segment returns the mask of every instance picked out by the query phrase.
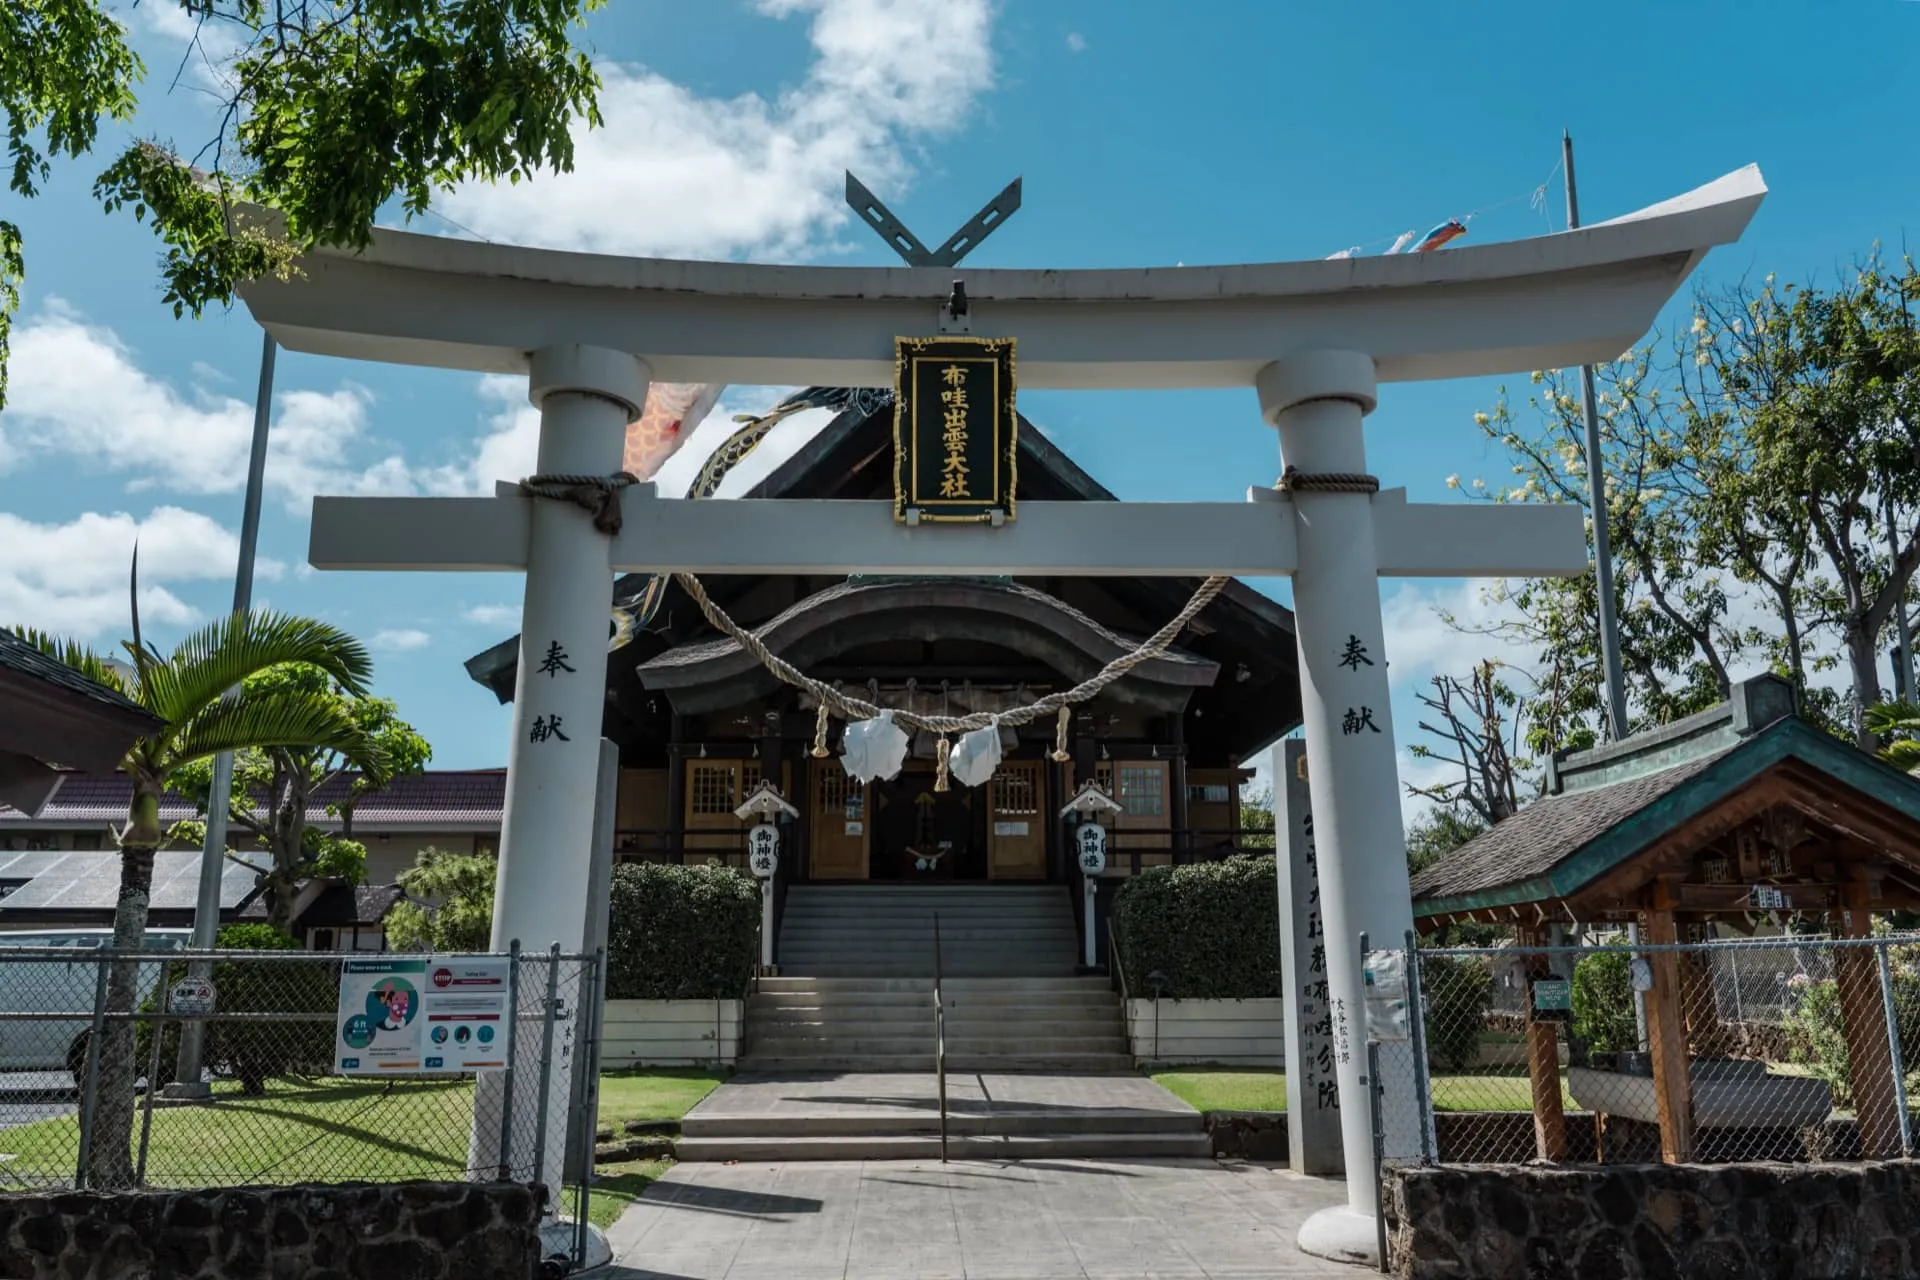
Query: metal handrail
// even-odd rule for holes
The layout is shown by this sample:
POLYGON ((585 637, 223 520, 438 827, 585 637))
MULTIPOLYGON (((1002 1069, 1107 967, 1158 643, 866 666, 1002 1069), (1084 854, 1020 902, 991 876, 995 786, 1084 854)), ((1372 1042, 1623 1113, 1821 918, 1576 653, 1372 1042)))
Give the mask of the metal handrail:
POLYGON ((1118 939, 1115 920, 1110 917, 1107 923, 1110 968, 1117 977, 1129 1052, 1131 1052, 1135 1043, 1135 1027, 1124 957, 1118 939))
POLYGON ((933 987, 936 1040, 936 1069, 939 1112, 941 1163, 948 1161, 948 1115, 945 1071, 944 1016, 942 989, 942 964, 939 916, 936 911, 933 915, 933 940, 934 948, 933 987))

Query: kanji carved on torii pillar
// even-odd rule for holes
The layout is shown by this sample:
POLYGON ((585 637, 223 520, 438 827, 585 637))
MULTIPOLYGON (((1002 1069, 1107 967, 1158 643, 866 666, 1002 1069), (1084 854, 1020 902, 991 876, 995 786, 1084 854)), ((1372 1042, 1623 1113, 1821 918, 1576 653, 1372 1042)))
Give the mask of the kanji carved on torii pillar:
MULTIPOLYGON (((1278 489, 1254 488, 1247 503, 1024 503, 1006 526, 897 524, 889 502, 676 502, 636 485, 618 495, 619 530, 585 509, 520 493, 475 499, 316 498, 310 560, 327 569, 524 570, 528 578, 494 942, 575 945, 580 937, 611 574, 619 572, 1037 575, 1292 576, 1332 1000, 1346 1027, 1338 1072, 1350 1205, 1305 1246, 1355 1259, 1372 1256, 1377 1201, 1363 1063, 1359 933, 1394 946, 1411 925, 1378 578, 1570 575, 1588 566, 1580 511, 1572 508, 1410 504, 1368 477, 1361 428, 1384 382, 1523 371, 1610 359, 1632 345, 1708 248, 1738 239, 1766 191, 1751 168, 1646 211, 1560 235, 1433 254, 1220 267, 1094 271, 965 271, 971 334, 1018 338, 1022 386, 1048 388, 1255 387, 1290 474, 1278 489), (554 645, 570 666, 541 674, 554 645)), ((243 296, 273 337, 294 350, 493 372, 525 371, 541 414, 540 471, 604 477, 619 468, 621 430, 644 402, 648 381, 889 386, 896 336, 938 333, 954 271, 619 260, 381 231, 361 253, 321 251, 287 279, 254 282, 243 296)), ((1417 1135, 1388 1132, 1389 1153, 1405 1154, 1417 1135)), ((1416 1114, 1406 1098, 1386 1114, 1416 1114)))

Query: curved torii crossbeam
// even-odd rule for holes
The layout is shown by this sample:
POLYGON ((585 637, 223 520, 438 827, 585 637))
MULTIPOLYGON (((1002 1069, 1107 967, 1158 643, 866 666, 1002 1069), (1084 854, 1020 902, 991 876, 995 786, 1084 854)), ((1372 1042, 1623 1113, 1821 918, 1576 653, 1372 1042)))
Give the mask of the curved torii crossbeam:
MULTIPOLYGON (((633 259, 490 245, 381 230, 364 252, 322 251, 301 260, 295 277, 251 283, 241 296, 279 344, 304 352, 525 376, 542 415, 538 471, 606 476, 619 466, 625 426, 644 404, 648 382, 890 386, 896 336, 936 333, 956 274, 964 278, 973 335, 1017 337, 1021 383, 1034 388, 1254 387, 1288 465, 1312 477, 1366 473, 1361 425, 1383 382, 1495 374, 1611 360, 1633 345, 1707 250, 1740 237, 1766 192, 1753 167, 1627 217, 1541 238, 1421 254, 1235 266, 1063 271, 802 267, 633 259)), ((1327 1007, 1305 1010, 1290 983, 1287 1017, 1331 1024, 1349 1205, 1317 1215, 1299 1232, 1303 1249, 1358 1260, 1373 1256, 1378 1205, 1365 1062, 1365 983, 1359 937, 1397 948, 1412 930, 1378 578, 1392 573, 1446 577, 1575 574, 1588 568, 1581 513, 1572 507, 1408 504, 1404 493, 1253 490, 1251 503, 1025 503, 1006 527, 898 525, 889 502, 668 502, 639 485, 623 493, 624 529, 609 540, 580 508, 507 493, 494 499, 316 499, 310 559, 319 568, 526 570, 526 594, 493 943, 578 948, 584 934, 612 570, 738 573, 1154 574, 1292 574, 1328 991, 1327 1007)), ((1418 1154, 1414 1079, 1383 1081, 1387 1156, 1418 1154)), ((475 1165, 534 1163, 488 1146, 485 1123, 476 1126, 475 1165)), ((537 1080, 536 1058, 514 1079, 537 1080)), ((570 1068, 551 1073, 563 1094, 570 1068)))

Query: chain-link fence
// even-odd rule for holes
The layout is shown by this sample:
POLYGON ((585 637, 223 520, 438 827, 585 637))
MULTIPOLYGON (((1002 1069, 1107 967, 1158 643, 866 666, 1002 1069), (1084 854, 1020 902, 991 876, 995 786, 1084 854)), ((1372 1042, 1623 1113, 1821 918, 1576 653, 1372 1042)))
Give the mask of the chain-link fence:
POLYGON ((239 951, 213 953, 117 952, 96 948, 0 947, 0 1189, 105 1188, 500 1179, 573 1188, 577 1221, 587 1216, 579 1147, 592 1141, 593 1073, 599 1016, 598 958, 556 952, 478 956, 239 951), (196 1088, 176 1079, 184 1027, 202 1025, 204 1073, 196 1088))
POLYGON ((1920 1066, 1920 935, 1860 939, 1790 936, 1645 945, 1621 937, 1601 946, 1518 945, 1494 948, 1423 948, 1412 953, 1424 1010, 1413 1043, 1380 1046, 1407 1063, 1384 1064, 1383 1130, 1424 1128, 1419 1158, 1457 1163, 1702 1161, 1875 1159, 1912 1155, 1915 1127, 1908 1105, 1920 1066), (1390 1087, 1410 1070, 1420 1080, 1412 1089, 1390 1087), (1394 1117, 1395 1105, 1421 1114, 1394 1117))

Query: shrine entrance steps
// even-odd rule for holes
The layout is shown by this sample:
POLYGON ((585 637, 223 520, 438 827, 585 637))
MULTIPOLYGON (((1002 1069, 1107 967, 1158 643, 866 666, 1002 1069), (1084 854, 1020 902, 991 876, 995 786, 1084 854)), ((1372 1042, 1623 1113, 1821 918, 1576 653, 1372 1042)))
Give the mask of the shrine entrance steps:
POLYGON ((932 978, 935 916, 940 926, 942 973, 947 977, 1064 977, 1074 975, 1078 942, 1072 904, 1062 885, 952 883, 936 885, 898 884, 793 885, 786 895, 775 957, 781 974, 826 978, 932 978))
MULTIPOLYGON (((933 1073, 834 1072, 759 1074, 743 1072, 719 1087, 685 1116, 676 1151, 687 1162, 938 1159, 940 1152, 937 1084, 933 1073)), ((1140 1075, 948 1072, 948 1155, 954 1159, 1024 1160, 1082 1158, 1209 1158, 1213 1149, 1199 1112, 1140 1075)))
POLYGON ((1075 977, 1077 938, 1067 894, 1055 885, 948 884, 944 885, 804 885, 789 889, 776 955, 780 977, 760 979, 747 1003, 743 1071, 934 1071, 933 919, 939 920, 947 1064, 951 1071, 1127 1072, 1133 1068, 1118 998, 1105 977, 1075 977))

